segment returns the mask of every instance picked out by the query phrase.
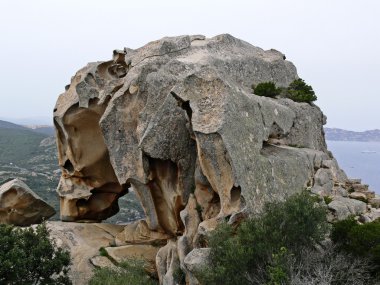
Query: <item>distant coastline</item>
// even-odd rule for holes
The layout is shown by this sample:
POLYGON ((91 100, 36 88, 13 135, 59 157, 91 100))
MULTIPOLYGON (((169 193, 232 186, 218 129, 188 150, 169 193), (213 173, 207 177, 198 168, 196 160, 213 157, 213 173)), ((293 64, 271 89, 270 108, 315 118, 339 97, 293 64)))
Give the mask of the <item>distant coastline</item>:
POLYGON ((325 136, 326 140, 333 141, 350 141, 371 142, 380 142, 380 131, 379 129, 360 132, 350 131, 337 128, 324 128, 325 132, 325 136))

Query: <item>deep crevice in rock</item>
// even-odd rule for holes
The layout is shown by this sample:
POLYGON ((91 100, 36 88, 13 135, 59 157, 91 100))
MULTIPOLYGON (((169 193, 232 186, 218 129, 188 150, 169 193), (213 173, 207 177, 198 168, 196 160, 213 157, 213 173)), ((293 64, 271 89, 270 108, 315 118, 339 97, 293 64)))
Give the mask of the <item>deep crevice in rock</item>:
POLYGON ((178 106, 185 110, 189 120, 191 123, 192 115, 193 112, 190 106, 190 102, 189 100, 185 101, 181 98, 174 92, 173 91, 169 93, 177 100, 178 104, 178 106))
POLYGON ((68 159, 67 159, 63 166, 63 168, 67 170, 70 174, 74 172, 74 167, 70 160, 68 159))
POLYGON ((177 165, 173 162, 169 160, 164 160, 149 158, 150 181, 147 184, 151 192, 154 202, 160 226, 165 230, 165 232, 177 235, 183 232, 184 226, 179 216, 180 211, 184 209, 184 203, 182 199, 182 194, 183 190, 179 182, 179 171, 177 165))
POLYGON ((230 195, 231 203, 233 204, 240 203, 241 195, 241 188, 240 186, 236 187, 234 186, 231 190, 230 195))

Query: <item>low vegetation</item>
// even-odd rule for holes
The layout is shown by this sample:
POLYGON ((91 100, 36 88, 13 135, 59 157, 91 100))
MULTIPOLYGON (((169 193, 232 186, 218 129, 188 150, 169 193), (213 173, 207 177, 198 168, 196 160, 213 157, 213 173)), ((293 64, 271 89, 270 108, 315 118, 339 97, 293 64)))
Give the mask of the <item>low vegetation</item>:
POLYGON ((70 256, 68 252, 60 248, 57 248, 54 242, 50 239, 48 230, 45 223, 39 225, 35 228, 19 228, 7 225, 0 224, 0 284, 39 284, 43 285, 52 284, 71 284, 67 274, 70 261, 70 256))
POLYGON ((96 269, 95 273, 91 280, 90 279, 89 285, 122 285, 126 284, 143 285, 155 285, 159 282, 148 275, 144 269, 144 260, 137 260, 131 259, 125 261, 119 265, 119 267, 115 269, 109 268, 96 269))
POLYGON ((259 95, 257 96, 274 97, 280 94, 281 93, 281 89, 276 87, 276 85, 272 82, 262 82, 264 83, 260 83, 256 86, 252 86, 254 94, 259 95))
POLYGON ((281 94, 281 96, 291 99, 296 102, 305 102, 310 103, 317 100, 317 97, 311 86, 306 84, 303 79, 300 78, 295 80, 286 88, 277 88, 274 82, 266 82, 260 83, 256 86, 252 85, 253 93, 259 96, 271 97, 275 97, 281 94))
POLYGON ((343 251, 338 245, 332 244, 322 246, 325 242, 331 228, 326 219, 325 208, 317 203, 315 198, 306 192, 295 195, 284 202, 275 202, 267 204, 264 211, 261 215, 242 222, 238 229, 223 223, 216 229, 208 240, 208 244, 211 249, 211 266, 203 271, 201 275, 202 283, 207 284, 268 284, 272 285, 283 284, 367 284, 372 284, 371 274, 372 266, 365 256, 355 256, 354 252, 343 251))
POLYGON ((297 102, 307 102, 309 103, 317 100, 317 95, 316 97, 315 93, 310 85, 307 85, 303 79, 300 78, 293 81, 286 90, 287 97, 297 102))
POLYGON ((364 258, 369 259, 373 266, 372 273, 376 275, 380 268, 380 222, 378 221, 361 225, 356 222, 354 218, 351 218, 335 223, 333 227, 331 238, 337 245, 342 252, 346 252, 358 258, 364 258))

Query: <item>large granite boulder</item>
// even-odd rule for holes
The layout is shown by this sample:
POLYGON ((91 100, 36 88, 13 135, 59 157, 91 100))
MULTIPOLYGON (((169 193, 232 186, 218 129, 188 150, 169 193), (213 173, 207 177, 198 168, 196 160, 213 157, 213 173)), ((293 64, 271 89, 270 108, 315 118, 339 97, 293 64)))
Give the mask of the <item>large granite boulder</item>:
POLYGON ((57 102, 54 113, 59 153, 59 162, 63 172, 58 190, 61 200, 61 219, 67 221, 90 220, 102 220, 118 212, 117 199, 132 187, 136 190, 146 213, 147 223, 151 230, 161 231, 174 235, 183 232, 184 227, 179 214, 186 204, 190 193, 195 192, 198 200, 203 200, 204 217, 226 216, 238 211, 246 205, 252 205, 252 210, 259 210, 266 199, 280 199, 304 188, 312 183, 314 174, 323 159, 329 159, 326 148, 322 126, 325 119, 318 106, 305 103, 296 103, 289 99, 274 99, 252 95, 251 85, 266 81, 273 81, 279 86, 284 87, 298 77, 294 65, 285 59, 283 54, 274 50, 265 51, 229 35, 221 35, 210 39, 200 36, 185 36, 161 39, 136 50, 114 51, 114 57, 111 61, 90 63, 75 75, 57 102))
POLYGON ((44 201, 35 193, 22 181, 18 179, 14 179, 0 186, 0 224, 9 224, 19 226, 27 226, 40 223, 49 218, 55 214, 54 208, 49 205, 44 201))
MULTIPOLYGON (((298 77, 295 66, 280 52, 273 50, 266 51, 229 35, 220 35, 209 39, 198 35, 193 36, 167 37, 134 50, 126 48, 122 51, 114 50, 113 60, 90 63, 75 74, 65 92, 59 96, 54 112, 60 166, 62 174, 58 188, 61 206, 61 219, 65 221, 102 221, 118 212, 118 199, 132 187, 137 194, 146 215, 146 220, 131 224, 117 234, 116 243, 124 246, 123 250, 131 249, 130 244, 139 244, 133 250, 169 240, 167 244, 157 252, 156 265, 160 281, 166 285, 175 282, 173 272, 180 268, 187 273, 187 280, 197 282, 189 265, 193 262, 187 257, 194 247, 202 247, 202 240, 216 227, 220 220, 229 219, 234 223, 247 214, 260 212, 265 201, 283 199, 306 188, 322 196, 347 195, 346 176, 326 147, 323 128, 326 118, 315 104, 298 103, 286 98, 270 98, 257 96, 252 93, 251 85, 273 80, 278 87, 286 87, 298 77)), ((339 214, 344 208, 337 200, 329 207, 339 214)))

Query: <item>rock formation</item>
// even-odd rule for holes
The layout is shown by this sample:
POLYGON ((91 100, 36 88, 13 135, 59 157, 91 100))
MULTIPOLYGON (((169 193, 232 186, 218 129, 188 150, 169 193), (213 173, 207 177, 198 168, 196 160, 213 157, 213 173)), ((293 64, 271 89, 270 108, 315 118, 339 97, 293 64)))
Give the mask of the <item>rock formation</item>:
POLYGON ((102 247, 106 248, 114 245, 115 236, 122 231, 124 227, 119 225, 102 224, 94 223, 89 224, 77 223, 66 223, 55 221, 47 221, 47 226, 50 231, 50 235, 55 241, 58 246, 70 251, 72 262, 70 273, 69 273, 71 281, 75 284, 87 284, 92 275, 93 265, 97 267, 106 266, 111 266, 112 262, 103 256, 99 256, 99 249, 102 247))
MULTIPOLYGON (((229 35, 220 35, 210 39, 198 35, 166 38, 152 42, 138 49, 115 50, 112 61, 90 63, 75 74, 63 94, 59 96, 54 112, 60 166, 63 172, 58 189, 62 221, 101 221, 118 212, 118 198, 128 193, 130 186, 137 192, 147 219, 128 226, 115 237, 116 243, 129 253, 130 245, 146 246, 151 251, 151 244, 163 243, 156 256, 157 273, 162 284, 175 284, 173 272, 180 267, 186 274, 189 285, 198 283, 185 264, 193 264, 187 257, 193 248, 202 247, 202 239, 224 218, 233 224, 249 213, 259 212, 266 200, 283 199, 306 188, 322 196, 341 197, 347 186, 347 178, 326 146, 323 128, 326 118, 315 104, 298 103, 286 98, 267 98, 252 94, 251 84, 270 81, 281 87, 287 87, 293 80, 298 78, 295 66, 276 50, 265 51, 229 35)), ((329 208, 336 208, 350 198, 340 199, 329 208)), ((341 218, 340 214, 331 218, 341 218)))
POLYGON ((14 179, 0 186, 0 224, 9 224, 19 226, 27 226, 39 223, 43 220, 49 218, 55 214, 55 210, 45 202, 26 185, 25 183, 18 179, 14 179))

